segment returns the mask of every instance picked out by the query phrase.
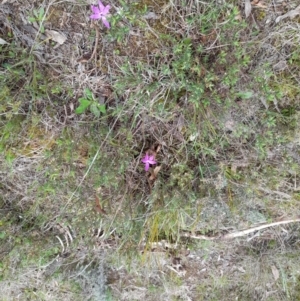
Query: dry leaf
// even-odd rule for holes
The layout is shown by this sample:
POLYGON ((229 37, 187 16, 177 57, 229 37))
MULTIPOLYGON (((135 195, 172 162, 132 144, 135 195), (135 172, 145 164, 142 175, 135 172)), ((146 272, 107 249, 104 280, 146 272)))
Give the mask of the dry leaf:
POLYGON ((267 5, 263 3, 265 2, 262 0, 263 1, 259 0, 253 0, 252 2, 251 0, 251 5, 257 8, 267 8, 267 5))
POLYGON ((153 169, 155 170, 150 170, 151 176, 150 174, 149 180, 152 181, 156 179, 157 178, 157 174, 158 174, 161 168, 161 166, 157 166, 153 169))
POLYGON ((161 145, 158 145, 156 149, 156 155, 161 149, 161 145))
POLYGON ((73 102, 69 104, 69 107, 72 113, 74 110, 74 103, 73 102))
POLYGON ((271 266, 272 273, 275 281, 277 281, 277 280, 279 277, 279 273, 278 269, 274 266, 271 266))
POLYGON ((251 5, 250 0, 245 0, 245 15, 247 19, 251 13, 252 6, 251 5))
POLYGON ((153 12, 148 12, 145 16, 144 14, 144 18, 147 19, 159 19, 159 17, 153 12))
POLYGON ((243 19, 241 14, 240 11, 239 11, 237 15, 236 15, 234 19, 238 21, 242 21, 242 19, 243 19))
POLYGON ((53 30, 45 30, 45 33, 49 39, 51 39, 61 45, 67 40, 67 37, 63 34, 53 30))
POLYGON ((300 4, 299 6, 283 15, 276 18, 275 22, 277 23, 281 21, 286 18, 290 18, 292 19, 296 17, 298 15, 300 15, 300 4))
POLYGON ((106 212, 102 207, 100 203, 100 201, 97 195, 95 197, 95 209, 98 213, 107 214, 106 212))
POLYGON ((239 267, 237 268, 238 270, 239 271, 243 273, 245 273, 246 272, 244 268, 243 267, 239 267))
POLYGON ((161 166, 157 166, 155 167, 153 172, 155 177, 157 177, 157 175, 161 168, 161 166))
POLYGON ((0 38, 0 45, 1 45, 10 44, 4 40, 5 39, 0 38))
POLYGON ((284 70, 288 68, 288 64, 287 64, 286 60, 280 60, 279 62, 274 65, 273 66, 273 70, 277 72, 283 71, 284 70))

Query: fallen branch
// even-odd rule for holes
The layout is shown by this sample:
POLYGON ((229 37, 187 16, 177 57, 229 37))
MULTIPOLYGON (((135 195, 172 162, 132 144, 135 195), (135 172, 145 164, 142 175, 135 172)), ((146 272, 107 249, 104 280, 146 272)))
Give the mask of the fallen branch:
POLYGON ((293 220, 288 220, 275 222, 268 224, 266 224, 251 228, 223 235, 213 236, 212 237, 203 235, 196 235, 187 233, 183 233, 182 232, 181 237, 187 237, 200 240, 222 240, 231 239, 248 235, 249 234, 257 231, 276 226, 281 225, 298 222, 300 222, 300 219, 291 219, 293 220))
POLYGON ((283 15, 276 18, 275 22, 277 23, 287 18, 293 19, 294 18, 299 15, 300 15, 300 5, 295 8, 295 9, 290 11, 283 15))

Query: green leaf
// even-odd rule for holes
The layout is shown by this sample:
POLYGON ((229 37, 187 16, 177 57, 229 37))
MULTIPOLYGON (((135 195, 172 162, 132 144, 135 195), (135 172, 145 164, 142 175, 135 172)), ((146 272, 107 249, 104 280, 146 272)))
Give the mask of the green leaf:
POLYGON ((97 117, 101 116, 100 115, 100 112, 96 103, 92 103, 90 107, 90 111, 97 117))
POLYGON ((39 19, 41 20, 43 17, 45 13, 45 11, 43 7, 42 6, 39 10, 39 19))
POLYGON ((84 91, 84 93, 87 99, 92 100, 94 99, 93 94, 87 87, 84 91))
POLYGON ((89 106, 91 102, 92 101, 87 100, 89 99, 83 98, 79 98, 79 101, 80 105, 76 108, 75 113, 80 114, 84 112, 89 106))
POLYGON ((106 112, 106 108, 104 104, 97 104, 98 109, 101 113, 105 114, 106 112))
POLYGON ((245 91, 243 92, 239 92, 238 95, 240 97, 243 99, 251 99, 249 98, 253 97, 253 92, 251 91, 245 91))
POLYGON ((191 38, 187 38, 183 40, 182 43, 186 45, 191 46, 191 40, 192 42, 191 38))
POLYGON ((15 159, 15 155, 9 150, 6 154, 5 158, 8 164, 9 162, 9 164, 13 163, 14 159, 15 159))
POLYGON ((35 8, 33 11, 34 16, 38 18, 38 12, 35 8))

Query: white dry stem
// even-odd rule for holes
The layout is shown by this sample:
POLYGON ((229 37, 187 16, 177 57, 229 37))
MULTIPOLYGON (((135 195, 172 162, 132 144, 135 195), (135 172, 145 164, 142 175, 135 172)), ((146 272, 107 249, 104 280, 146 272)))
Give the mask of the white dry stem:
POLYGON ((70 239, 70 243, 71 241, 72 243, 73 239, 69 231, 70 230, 66 230, 67 235, 70 239))
POLYGON ((181 237, 187 237, 200 240, 222 240, 231 239, 239 237, 245 236, 254 232, 268 228, 280 225, 298 222, 300 222, 300 219, 291 219, 293 220, 288 220, 275 222, 267 224, 262 225, 244 230, 226 234, 222 236, 213 236, 211 237, 203 235, 196 235, 185 233, 181 234, 181 237))
POLYGON ((60 236, 56 236, 56 237, 59 241, 62 246, 62 252, 60 253, 64 253, 65 250, 64 245, 62 241, 59 237, 60 236))
POLYGON ((64 235, 67 246, 67 250, 69 248, 69 244, 68 237, 66 234, 64 235))

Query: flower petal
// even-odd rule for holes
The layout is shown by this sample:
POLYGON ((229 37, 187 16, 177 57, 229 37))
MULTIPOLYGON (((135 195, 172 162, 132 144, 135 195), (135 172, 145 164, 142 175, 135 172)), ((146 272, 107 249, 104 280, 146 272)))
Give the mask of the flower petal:
POLYGON ((97 6, 91 5, 91 9, 94 15, 95 14, 99 14, 100 12, 99 8, 97 6))
POLYGON ((99 2, 98 0, 98 3, 101 13, 104 11, 105 7, 100 0, 99 2))
POLYGON ((145 171, 148 171, 150 166, 149 165, 148 161, 145 165, 145 171))
POLYGON ((149 158, 148 154, 146 154, 142 159, 141 161, 144 163, 146 163, 147 162, 149 158))
POLYGON ((108 14, 110 9, 110 5, 107 5, 102 11, 102 13, 104 16, 108 14))
POLYGON ((93 14, 89 17, 92 19, 98 19, 101 17, 97 14, 93 14))
POLYGON ((151 164, 156 164, 156 162, 153 155, 152 155, 148 157, 148 162, 151 164))
POLYGON ((110 28, 110 24, 109 23, 106 19, 107 18, 103 17, 101 18, 104 25, 105 26, 108 28, 110 28))

